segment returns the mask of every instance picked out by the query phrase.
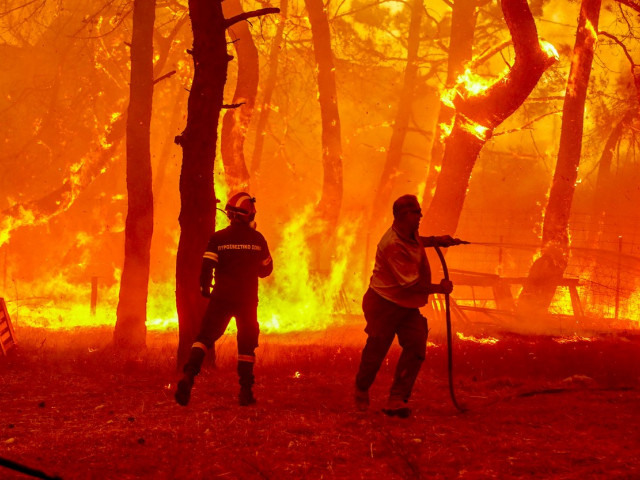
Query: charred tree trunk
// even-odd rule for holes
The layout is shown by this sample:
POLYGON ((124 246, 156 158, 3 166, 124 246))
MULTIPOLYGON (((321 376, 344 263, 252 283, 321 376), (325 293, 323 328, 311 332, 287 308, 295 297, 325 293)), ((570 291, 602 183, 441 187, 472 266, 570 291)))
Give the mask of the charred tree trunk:
POLYGON ((176 264, 176 299, 179 327, 179 339, 176 365, 181 368, 188 357, 190 347, 197 334, 207 302, 200 294, 199 275, 203 253, 209 238, 215 230, 215 198, 213 172, 219 117, 223 102, 223 94, 229 60, 225 32, 225 21, 220 0, 189 0, 189 7, 194 39, 192 53, 194 64, 194 76, 188 102, 187 124, 182 134, 175 139, 184 151, 179 185, 181 208, 179 216, 180 232, 176 264))
POLYGON ((200 295, 199 276, 202 258, 209 238, 215 230, 215 211, 216 199, 214 189, 213 172, 220 112, 223 106, 224 87, 226 82, 228 62, 233 58, 227 52, 226 29, 239 22, 265 13, 277 13, 279 9, 267 8, 254 12, 242 13, 226 20, 223 14, 221 0, 189 0, 189 6, 194 42, 191 52, 194 62, 194 76, 188 101, 187 124, 183 132, 174 140, 183 148, 183 159, 179 186, 181 201, 179 223, 181 228, 176 263, 176 299, 179 327, 179 340, 176 365, 181 368, 187 360, 191 345, 197 334, 207 303, 206 299, 200 295))
POLYGON ((471 172, 480 151, 495 129, 521 105, 533 89, 544 71, 558 59, 550 48, 543 48, 538 38, 535 22, 526 0, 503 0, 502 7, 504 17, 512 37, 515 53, 515 62, 509 72, 483 92, 474 95, 466 90, 463 85, 458 84, 455 97, 452 102, 455 108, 455 116, 452 131, 446 140, 441 173, 439 174, 435 193, 426 215, 424 225, 428 225, 430 234, 448 233, 453 234, 456 229, 465 198, 471 172))
POLYGON ((343 191, 343 173, 340 123, 338 107, 335 77, 335 68, 328 21, 326 11, 322 0, 305 0, 312 31, 314 50, 318 74, 318 87, 322 124, 322 157, 324 174, 322 195, 317 210, 317 217, 327 222, 328 231, 334 231, 337 224, 341 206, 343 191))
POLYGON ((544 218, 541 255, 532 265, 518 302, 518 312, 525 314, 537 314, 546 313, 551 302, 558 283, 564 274, 568 260, 568 224, 580 160, 583 128, 584 107, 596 41, 601 0, 582 0, 580 13, 572 61, 564 99, 562 124, 557 162, 548 202, 544 218))
MULTIPOLYGON (((223 117, 221 135, 221 153, 227 184, 232 192, 247 189, 249 182, 249 175, 244 156, 244 145, 246 134, 253 112, 257 92, 259 76, 259 65, 258 52, 249 29, 247 22, 240 22, 229 28, 229 32, 238 58, 238 71, 236 88, 233 99, 233 104, 239 106, 227 110, 223 117)), ((224 0, 223 5, 223 11, 226 17, 240 15, 243 11, 239 0, 224 0)))
POLYGON ((418 52, 420 44, 420 28, 423 15, 423 0, 411 0, 411 16, 408 39, 407 54, 407 63, 404 74, 404 80, 397 111, 393 125, 392 133, 386 159, 374 198, 372 211, 369 224, 369 233, 376 232, 385 216, 380 213, 390 211, 389 205, 395 178, 399 170, 403 154, 403 147, 410 121, 415 87, 418 69, 418 52))
POLYGON ((153 230, 153 205, 150 142, 150 129, 153 89, 153 29, 155 18, 155 0, 134 0, 133 29, 131 49, 131 72, 130 95, 126 131, 128 209, 125 228, 125 251, 124 264, 120 286, 117 316, 113 339, 116 347, 137 350, 146 347, 146 313, 150 259, 150 248, 153 230))
POLYGON ((251 169, 251 175, 255 176, 259 174, 266 131, 266 127, 271 107, 271 99, 276 85, 279 56, 283 41, 283 37, 288 9, 288 0, 281 0, 280 9, 281 9, 279 22, 270 51, 269 58, 269 73, 265 85, 263 97, 259 112, 256 131, 256 136, 252 158, 251 169))
MULTIPOLYGON (((472 48, 476 25, 478 9, 477 0, 454 0, 452 10, 450 40, 448 54, 448 66, 446 82, 446 89, 453 88, 459 75, 463 73, 465 64, 472 59, 472 48)), ((439 105, 439 109, 433 141, 422 203, 423 211, 427 210, 433 196, 438 176, 441 169, 444 146, 442 125, 449 125, 455 115, 455 109, 441 101, 439 105)))

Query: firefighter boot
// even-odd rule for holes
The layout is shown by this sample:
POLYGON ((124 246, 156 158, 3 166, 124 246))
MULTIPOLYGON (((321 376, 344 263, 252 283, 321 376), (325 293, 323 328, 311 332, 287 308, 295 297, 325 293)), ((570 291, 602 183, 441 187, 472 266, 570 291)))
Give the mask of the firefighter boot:
MULTIPOLYGON (((238 400, 240 406, 248 406, 256 403, 255 397, 253 396, 252 387, 254 383, 253 367, 254 363, 254 357, 252 357, 251 361, 239 360, 237 369, 239 377, 240 389, 238 400)), ((242 356, 246 358, 251 356, 242 356)))
POLYGON ((188 405, 195 376, 199 373, 206 351, 200 344, 194 345, 191 350, 189 359, 185 365, 183 370, 184 374, 183 378, 178 382, 177 389, 174 396, 177 403, 182 406, 188 405))

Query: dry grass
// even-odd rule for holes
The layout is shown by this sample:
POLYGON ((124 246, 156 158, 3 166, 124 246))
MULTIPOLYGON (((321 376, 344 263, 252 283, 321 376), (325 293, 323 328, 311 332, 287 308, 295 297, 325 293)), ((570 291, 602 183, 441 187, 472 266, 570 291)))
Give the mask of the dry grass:
MULTIPOLYGON (((380 412, 399 350, 393 349, 372 390, 373 402, 370 413, 357 413, 352 406, 352 386, 363 338, 359 329, 284 337, 262 337, 256 368, 258 405, 247 408, 236 406, 235 340, 226 336, 219 347, 216 369, 206 369, 197 380, 190 406, 183 408, 174 404, 176 334, 149 333, 148 350, 134 359, 123 358, 107 349, 111 334, 108 329, 55 332, 21 328, 16 332, 21 345, 17 354, 0 360, 0 455, 69 479, 183 479, 458 478, 640 478, 639 406, 640 339, 630 336, 564 344, 542 337, 504 337, 497 345, 481 345, 470 342, 456 343, 456 376, 458 399, 471 409, 460 415, 451 406, 446 383, 446 352, 444 346, 431 347, 412 400, 414 415, 408 420, 389 419, 380 412)), ((2 469, 0 478, 27 478, 2 469)))

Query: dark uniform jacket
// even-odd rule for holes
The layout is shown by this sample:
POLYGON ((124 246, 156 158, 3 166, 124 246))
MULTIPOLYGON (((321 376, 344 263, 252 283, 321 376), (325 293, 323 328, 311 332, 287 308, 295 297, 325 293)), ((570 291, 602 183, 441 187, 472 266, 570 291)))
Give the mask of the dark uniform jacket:
POLYGON ((206 250, 204 254, 200 278, 201 289, 208 291, 211 285, 214 269, 215 271, 215 281, 212 296, 233 302, 258 302, 258 279, 268 276, 273 271, 273 265, 267 243, 262 234, 244 223, 233 223, 224 229, 216 232, 211 236, 206 250))

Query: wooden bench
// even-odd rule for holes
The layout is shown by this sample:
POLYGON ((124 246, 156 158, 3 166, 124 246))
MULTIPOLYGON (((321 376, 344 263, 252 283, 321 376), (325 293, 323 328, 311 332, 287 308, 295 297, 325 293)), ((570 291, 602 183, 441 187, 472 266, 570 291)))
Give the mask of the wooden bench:
POLYGON ((3 355, 7 355, 8 351, 16 345, 15 336, 14 332, 4 299, 0 297, 0 349, 3 355))
MULTIPOLYGON (((527 277, 500 277, 499 275, 458 270, 451 270, 451 279, 455 285, 470 287, 473 293, 474 287, 486 287, 491 289, 496 308, 490 309, 475 306, 475 300, 473 307, 469 306, 459 306, 463 309, 473 311, 480 311, 495 310, 496 314, 504 313, 515 312, 516 303, 511 291, 511 285, 517 285, 522 286, 527 281, 527 277)), ((579 285, 579 280, 574 278, 562 278, 557 285, 559 287, 568 287, 574 316, 582 317, 584 315, 582 306, 577 289, 579 285)))

